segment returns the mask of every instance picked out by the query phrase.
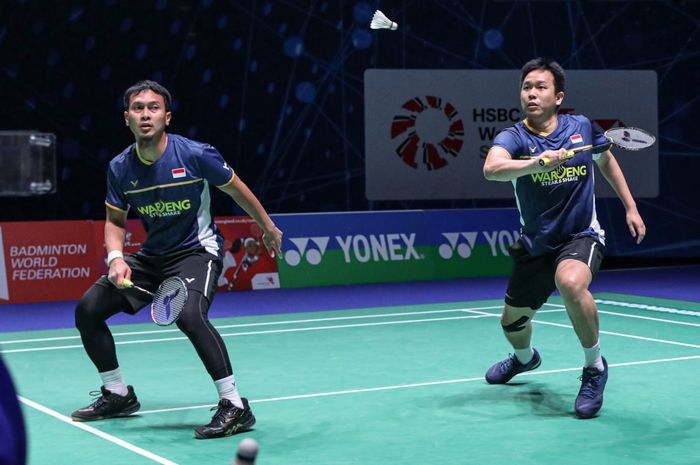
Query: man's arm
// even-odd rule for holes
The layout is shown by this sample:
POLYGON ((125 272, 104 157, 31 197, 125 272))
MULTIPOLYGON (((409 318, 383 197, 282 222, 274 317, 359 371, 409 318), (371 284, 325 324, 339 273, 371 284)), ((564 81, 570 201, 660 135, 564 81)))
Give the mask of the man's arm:
POLYGON ((281 248, 282 232, 275 225, 257 198, 239 177, 235 176, 231 182, 219 188, 227 194, 252 217, 263 230, 263 242, 273 258, 276 253, 282 256, 281 248))
POLYGON ((522 176, 540 172, 550 171, 556 168, 563 162, 562 158, 566 155, 566 149, 561 149, 554 151, 546 151, 536 157, 523 160, 516 160, 512 158, 508 151, 499 146, 493 146, 489 151, 486 158, 483 170, 484 175, 487 180, 507 182, 522 176), (543 167, 539 165, 539 158, 548 157, 551 161, 547 166, 543 167))
POLYGON ((629 189, 623 173, 616 159, 609 150, 600 155, 596 162, 602 174, 614 190, 622 202, 626 212, 626 221, 632 237, 636 238, 637 245, 644 239, 646 232, 646 227, 637 209, 636 203, 629 189))
POLYGON ((131 269, 124 260, 122 254, 126 233, 126 226, 127 212, 112 207, 108 205, 106 208, 106 218, 104 235, 105 243, 105 247, 108 255, 109 265, 108 279, 118 287, 123 287, 123 279, 131 279, 131 269))

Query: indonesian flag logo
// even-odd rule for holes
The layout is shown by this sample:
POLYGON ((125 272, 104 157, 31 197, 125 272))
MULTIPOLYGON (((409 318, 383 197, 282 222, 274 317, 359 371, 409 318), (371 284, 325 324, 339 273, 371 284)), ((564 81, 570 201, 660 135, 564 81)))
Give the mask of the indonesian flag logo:
POLYGON ((570 141, 574 144, 578 144, 583 143, 583 139, 581 135, 579 134, 575 134, 571 136, 570 137, 570 141))
POLYGON ((178 178, 182 178, 186 176, 186 173, 185 168, 177 168, 171 170, 172 176, 172 177, 176 179, 178 178))

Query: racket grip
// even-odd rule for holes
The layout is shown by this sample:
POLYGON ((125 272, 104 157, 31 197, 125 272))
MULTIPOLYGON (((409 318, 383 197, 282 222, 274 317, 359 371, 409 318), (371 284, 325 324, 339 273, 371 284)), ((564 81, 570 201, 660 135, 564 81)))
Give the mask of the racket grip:
POLYGON ((134 286, 133 282, 125 278, 123 280, 123 286, 129 288, 133 288, 134 286))
POLYGON ((551 161, 550 159, 545 157, 546 158, 540 158, 538 161, 539 165, 542 167, 546 167, 551 161))

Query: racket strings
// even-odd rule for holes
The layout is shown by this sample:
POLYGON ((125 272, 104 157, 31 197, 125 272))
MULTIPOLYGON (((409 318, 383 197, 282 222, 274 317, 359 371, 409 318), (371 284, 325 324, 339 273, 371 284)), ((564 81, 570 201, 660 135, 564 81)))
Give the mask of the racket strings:
POLYGON ((624 127, 619 128, 614 128, 606 131, 606 135, 612 142, 621 147, 628 150, 640 150, 653 145, 656 139, 654 136, 643 130, 638 128, 624 127))
POLYGON ((155 322, 159 324, 170 324, 176 320, 184 307, 187 299, 187 291, 183 282, 179 278, 165 280, 158 289, 152 304, 152 315, 155 322))

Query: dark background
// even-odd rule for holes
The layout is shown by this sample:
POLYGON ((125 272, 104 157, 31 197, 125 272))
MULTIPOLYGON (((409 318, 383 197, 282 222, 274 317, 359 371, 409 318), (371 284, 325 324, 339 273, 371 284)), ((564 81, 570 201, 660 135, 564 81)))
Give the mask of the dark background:
MULTIPOLYGON (((650 231, 643 245, 637 248, 629 237, 621 204, 616 198, 598 200, 599 219, 610 236, 608 255, 628 258, 624 263, 693 261, 700 257, 700 179, 700 131, 696 128, 700 103, 700 3, 689 1, 378 1, 188 1, 180 0, 0 1, 0 130, 34 129, 58 135, 58 193, 36 198, 0 198, 0 221, 104 218, 105 171, 110 160, 134 140, 123 122, 122 94, 128 86, 141 79, 155 79, 169 88, 174 98, 172 132, 213 144, 259 197, 270 213, 438 208, 514 207, 514 201, 481 200, 369 202, 364 195, 364 148, 363 71, 370 68, 514 69, 536 55, 555 57, 567 69, 645 69, 657 71, 659 104, 660 196, 655 199, 640 199, 637 203, 650 231), (396 32, 369 30, 368 23, 377 7, 401 25, 396 32)), ((217 192, 212 203, 217 216, 242 213, 227 197, 217 192)))

